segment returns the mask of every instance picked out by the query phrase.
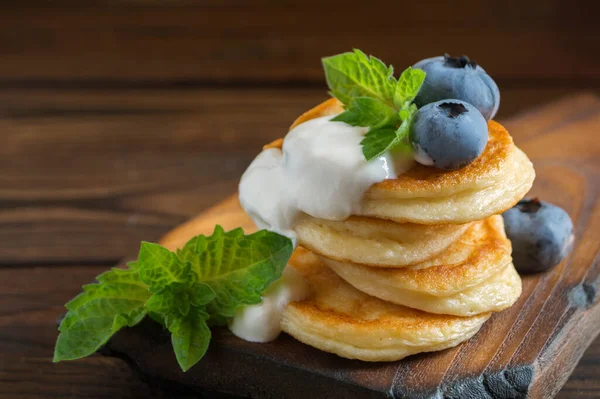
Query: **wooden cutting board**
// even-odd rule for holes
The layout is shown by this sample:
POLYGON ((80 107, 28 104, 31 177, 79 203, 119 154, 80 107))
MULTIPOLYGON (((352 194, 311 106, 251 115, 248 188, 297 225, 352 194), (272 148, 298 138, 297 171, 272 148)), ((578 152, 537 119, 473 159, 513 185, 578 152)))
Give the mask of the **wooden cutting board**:
MULTIPOLYGON (((573 252, 562 264, 547 273, 523 276, 523 294, 513 307, 493 316, 475 337, 458 347, 439 352, 417 355, 394 363, 368 363, 343 359, 307 346, 284 334, 272 343, 254 344, 238 339, 225 329, 215 331, 207 356, 187 373, 179 371, 167 334, 156 324, 146 321, 135 328, 121 330, 104 349, 105 354, 126 358, 143 373, 161 381, 181 383, 194 388, 257 398, 384 398, 514 398, 518 397, 549 398, 558 392, 586 348, 600 330, 600 307, 597 303, 600 237, 600 99, 593 95, 583 94, 527 112, 504 123, 517 143, 533 161, 538 175, 531 194, 559 205, 570 213, 576 227, 576 240, 573 252)), ((202 214, 163 240, 170 245, 176 245, 187 235, 210 232, 217 222, 227 228, 248 224, 233 196, 202 214)))

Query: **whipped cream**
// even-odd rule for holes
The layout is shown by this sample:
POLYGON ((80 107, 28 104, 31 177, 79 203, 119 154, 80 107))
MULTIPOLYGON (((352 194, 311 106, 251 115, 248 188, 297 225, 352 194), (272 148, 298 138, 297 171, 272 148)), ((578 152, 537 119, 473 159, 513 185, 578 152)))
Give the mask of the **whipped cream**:
POLYGON ((268 229, 287 236, 295 241, 296 236, 292 229, 294 221, 299 212, 304 212, 314 217, 331 220, 342 220, 359 211, 363 194, 372 184, 388 179, 397 177, 393 160, 388 153, 367 162, 362 153, 360 142, 368 129, 361 127, 354 127, 342 122, 331 122, 332 115, 310 120, 301 124, 290 131, 284 141, 282 150, 273 148, 261 152, 251 164, 243 175, 239 187, 239 197, 242 206, 260 229, 268 229))
POLYGON ((425 152, 421 146, 417 144, 414 149, 414 159, 419 163, 423 165, 429 166, 433 166, 434 162, 430 155, 425 152))
POLYGON ((252 342, 267 342, 276 339, 281 331, 280 323, 284 309, 290 302, 305 299, 309 292, 308 286, 302 275, 292 267, 288 265, 284 270, 281 278, 270 286, 263 295, 261 303, 254 305, 247 306, 239 310, 229 324, 229 328, 232 333, 242 339, 252 342))
MULTIPOLYGON (((334 220, 344 220, 352 214, 360 214, 360 206, 363 195, 371 185, 384 180, 394 178, 400 173, 409 169, 413 161, 412 156, 399 154, 393 157, 388 153, 366 162, 360 143, 369 128, 354 127, 342 122, 332 122, 333 115, 310 120, 299 125, 290 131, 285 138, 282 150, 275 148, 262 151, 251 164, 243 175, 239 187, 240 203, 259 229, 267 229, 289 237, 296 244, 296 235, 293 228, 295 218, 301 212, 323 219, 334 220)), ((232 319, 229 328, 238 337, 255 342, 266 342, 276 338, 280 331, 280 323, 283 311, 289 302, 302 299, 307 291, 301 276, 288 266, 280 280, 264 294, 261 304, 245 307, 232 319)))

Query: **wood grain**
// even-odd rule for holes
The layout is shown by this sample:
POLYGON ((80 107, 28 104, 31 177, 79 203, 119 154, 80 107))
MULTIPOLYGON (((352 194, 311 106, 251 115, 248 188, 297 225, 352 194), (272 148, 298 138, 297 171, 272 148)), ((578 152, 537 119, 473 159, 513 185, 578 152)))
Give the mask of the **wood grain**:
POLYGON ((350 4, 346 1, 246 2, 237 0, 215 1, 158 1, 144 2, 136 0, 107 1, 52 1, 27 1, 3 3, 0 16, 0 80, 6 85, 58 82, 69 84, 80 82, 147 84, 206 84, 241 82, 294 82, 298 85, 308 82, 322 83, 321 57, 357 48, 363 49, 402 69, 423 58, 450 53, 471 55, 503 83, 521 85, 537 81, 543 84, 576 84, 580 87, 600 84, 600 58, 596 51, 599 28, 592 8, 594 1, 579 1, 576 6, 566 0, 485 2, 474 1, 388 2, 375 1, 350 4))
POLYGON ((45 398, 110 398, 191 399, 205 396, 167 384, 146 379, 123 360, 95 355, 77 362, 52 363, 53 347, 57 336, 56 321, 64 311, 63 305, 80 291, 80 286, 91 282, 96 275, 106 270, 109 266, 76 265, 70 266, 6 268, 0 271, 0 398, 12 399, 45 398))
MULTIPOLYGON (((53 364, 51 360, 53 347, 57 334, 54 322, 64 310, 63 304, 78 293, 80 285, 90 282, 95 276, 109 267, 82 265, 78 266, 28 267, 0 269, 0 373, 0 399, 38 399, 52 397, 62 398, 127 399, 135 398, 176 399, 187 399, 203 397, 201 393, 189 387, 172 385, 147 379, 132 370, 129 364, 121 359, 101 357, 97 355, 79 361, 53 364)), ((558 397, 562 399, 596 398, 600 388, 597 377, 600 367, 597 360, 600 356, 600 340, 596 340, 586 353, 558 397)))
MULTIPOLYGON (((63 91, 32 89, 28 90, 0 90, 0 130, 3 144, 0 150, 0 263, 8 266, 40 264, 110 264, 133 252, 141 240, 155 240, 169 229, 234 192, 243 171, 264 144, 282 135, 297 116, 326 97, 324 89, 206 89, 189 91, 173 90, 81 90, 63 91)), ((564 89, 543 90, 505 90, 501 115, 510 115, 519 107, 524 108, 564 94, 564 89)))
POLYGON ((149 388, 134 374, 129 366, 121 360, 94 356, 77 363, 64 363, 53 365, 52 360, 53 346, 56 339, 56 321, 64 310, 64 303, 77 294, 81 285, 90 282, 97 274, 106 269, 106 266, 96 266, 78 267, 72 267, 4 269, 0 270, 0 361, 0 398, 26 398, 43 397, 74 398, 94 395, 99 398, 122 397, 126 394, 132 397, 153 397, 149 388))
MULTIPOLYGON (((140 181, 123 175, 123 168, 153 167, 145 169, 144 177, 165 181, 172 172, 182 174, 191 180, 200 178, 187 162, 175 169, 168 169, 166 159, 176 160, 189 149, 202 154, 203 143, 220 152, 232 151, 236 156, 247 151, 249 160, 265 141, 277 136, 298 113, 321 99, 322 91, 301 89, 290 96, 288 91, 264 90, 246 92, 238 103, 230 90, 212 89, 198 92, 166 91, 75 91, 58 93, 48 90, 0 91, 4 144, 0 161, 1 235, 0 246, 4 251, 0 259, 7 268, 0 270, 0 398, 46 398, 50 393, 58 397, 128 398, 132 397, 183 398, 198 397, 197 390, 140 379, 122 360, 94 357, 80 362, 52 365, 51 356, 56 334, 54 322, 63 310, 62 305, 79 291, 79 286, 89 281, 108 266, 79 265, 77 258, 86 256, 99 264, 106 251, 116 257, 135 249, 153 230, 156 237, 188 216, 213 202, 234 190, 239 176, 233 176, 230 183, 219 185, 220 170, 198 168, 205 184, 193 189, 176 188, 173 194, 165 195, 152 187, 145 192, 136 185, 140 181), (268 130, 258 131, 254 142, 243 134, 241 123, 228 128, 234 138, 224 142, 213 131, 192 129, 193 125, 204 123, 209 114, 223 114, 232 110, 242 119, 272 117, 268 130), (124 225, 113 221, 132 215, 145 218, 153 223, 134 226, 131 235, 123 233, 124 225), (26 267, 27 262, 45 261, 45 253, 53 264, 66 259, 72 266, 26 267), (246 113, 230 105, 239 104, 253 97, 262 105, 246 113), (98 204, 104 205, 104 217, 90 218, 84 210, 98 208, 98 204), (161 124, 160 133, 144 137, 137 132, 157 124, 161 124), (69 167, 73 151, 94 154, 79 158, 75 168, 69 167), (176 115, 190 117, 185 129, 173 124, 176 115), (149 147, 140 149, 137 144, 144 138, 150 139, 149 147), (174 135, 175 144, 161 138, 167 132, 174 135), (160 114, 152 123, 144 124, 144 117, 160 114), (151 153, 143 164, 137 151, 151 153), (263 111, 277 107, 284 115, 263 111), (117 200, 107 200, 108 193, 116 193, 117 200), (236 140, 245 140, 246 144, 236 148, 236 140), (110 245, 121 245, 123 250, 115 251, 110 245)), ((576 122, 580 130, 574 134, 574 149, 584 155, 588 143, 577 137, 598 129, 588 122, 597 113, 598 99, 591 95, 579 95, 537 108, 505 121, 519 145, 530 141, 537 147, 536 136, 554 131, 565 124, 576 122)), ((527 148, 539 169, 542 162, 548 174, 564 175, 571 188, 552 191, 553 197, 572 212, 569 203, 579 190, 587 190, 586 178, 576 177, 590 172, 580 165, 590 163, 589 157, 577 157, 575 163, 568 162, 567 175, 553 165, 565 162, 562 151, 549 152, 550 159, 544 160, 545 152, 527 148)), ((600 341, 596 340, 558 396, 565 399, 598 397, 600 341)), ((526 107, 562 93, 552 90, 538 93, 531 91, 508 91, 511 105, 526 107)), ((212 116, 216 132, 233 122, 212 116)), ((523 324, 496 323, 497 329, 516 328, 524 334, 523 324)), ((520 341, 513 337, 512 344, 497 353, 514 353, 520 341)), ((537 181, 535 190, 550 190, 546 178, 537 181)), ((444 367, 429 367, 427 373, 444 374, 444 367)), ((530 312, 529 321, 537 317, 537 307, 530 312)), ((560 182, 558 175, 550 181, 560 182)))
MULTIPOLYGON (((556 394, 567 379, 583 352, 598 333, 600 310, 597 293, 600 268, 600 242, 595 233, 600 231, 600 163, 600 143, 592 138, 600 128, 600 98, 590 95, 581 96, 532 111, 507 123, 517 143, 533 160, 538 175, 531 194, 551 201, 567 210, 574 220, 576 237, 573 253, 560 265, 548 273, 523 277, 523 295, 513 307, 492 317, 474 338, 455 348, 440 352, 410 357, 400 362, 371 364, 342 359, 306 346, 286 336, 267 344, 252 344, 236 338, 225 330, 216 333, 207 358, 187 373, 178 372, 167 335, 149 322, 141 327, 120 332, 108 345, 113 354, 132 360, 143 372, 198 387, 204 387, 249 396, 298 398, 326 393, 328 397, 378 397, 419 398, 440 395, 447 398, 482 397, 505 398, 518 397, 549 398, 556 394), (519 132, 519 126, 526 127, 527 132, 519 132)), ((233 225, 242 212, 235 200, 229 200, 191 222, 196 229, 206 229, 218 219, 233 225)))
MULTIPOLYGON (((326 93, 319 57, 359 47, 401 68, 420 59, 442 53, 469 54, 492 74, 502 89, 500 116, 519 142, 547 145, 556 138, 539 141, 537 135, 577 120, 581 129, 599 129, 584 122, 597 111, 597 100, 588 95, 572 97, 513 119, 514 113, 571 93, 576 89, 600 90, 600 57, 595 50, 600 32, 593 1, 548 0, 493 2, 357 2, 319 1, 161 0, 26 0, 0 3, 0 279, 0 398, 177 398, 216 397, 211 393, 141 377, 123 360, 96 356, 73 363, 51 364, 51 355, 56 333, 53 322, 63 310, 62 305, 104 268, 136 250, 141 240, 154 240, 175 226, 235 191, 241 173, 264 143, 282 134, 297 115, 322 100, 326 93)), ((558 187, 556 197, 580 218, 590 213, 593 154, 577 159, 565 158, 562 147, 575 146, 567 153, 591 154, 583 132, 577 132, 573 141, 561 140, 561 149, 535 155, 547 173, 562 175, 536 183, 538 193, 558 187), (580 203, 580 190, 586 191, 588 202, 580 203)), ((548 317, 536 312, 556 309, 557 302, 534 307, 527 319, 513 325, 496 322, 495 329, 516 331, 507 346, 483 345, 479 351, 496 350, 496 363, 519 354, 526 323, 541 320, 534 339, 554 325, 567 327, 577 320, 577 311, 548 317)), ((558 396, 563 399, 600 397, 600 340, 596 340, 558 396)), ((531 305, 540 297, 584 278, 565 270, 565 279, 545 277, 542 291, 531 288, 531 305)), ((448 371, 433 364, 426 372, 442 377, 448 371)), ((574 298, 588 300, 589 287, 574 298)), ((474 357, 473 367, 486 363, 483 357, 474 357)), ((586 251, 593 246, 593 236, 584 242, 586 251)), ((548 343, 539 343, 548 351, 557 350, 548 343)), ((562 368, 559 361, 548 378, 562 368)), ((573 349, 560 347, 559 354, 573 349)))

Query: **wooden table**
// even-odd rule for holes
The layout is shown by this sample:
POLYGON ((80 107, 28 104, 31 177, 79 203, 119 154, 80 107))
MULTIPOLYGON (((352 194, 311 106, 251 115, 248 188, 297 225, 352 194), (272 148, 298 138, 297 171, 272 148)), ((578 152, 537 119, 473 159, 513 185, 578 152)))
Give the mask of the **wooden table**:
MULTIPOLYGON (((240 175, 262 144, 281 135, 293 117, 323 97, 322 90, 297 90, 293 97, 282 91, 255 89, 237 93, 230 89, 189 91, 11 90, 0 92, 0 124, 4 138, 0 163, 0 201, 2 205, 0 239, 0 398, 91 397, 95 398, 164 397, 187 397, 185 391, 178 391, 141 379, 121 360, 96 356, 75 362, 51 364, 53 346, 56 336, 55 321, 63 311, 63 304, 79 292, 79 287, 138 247, 140 239, 155 240, 165 231, 234 191, 240 175)), ((600 339, 586 353, 559 397, 566 398, 598 397, 600 393, 600 339)), ((550 105, 559 114, 570 103, 569 111, 585 120, 598 117, 600 98, 591 94, 579 94, 550 105)), ((527 130, 518 117, 506 119, 517 143, 526 137, 527 130)), ((519 102, 520 93, 507 91, 504 98, 519 102)))
MULTIPOLYGON (((563 97, 568 99, 552 106, 559 112, 598 107, 600 60, 596 51, 599 28, 595 14, 587 10, 587 1, 575 7, 559 0, 516 2, 517 9, 500 2, 440 2, 435 7, 413 2, 407 18, 397 19, 406 10, 401 2, 381 13, 373 1, 349 8, 348 2, 328 3, 312 0, 303 3, 251 6, 235 0, 198 2, 184 0, 175 2, 122 0, 80 2, 65 0, 49 3, 32 0, 1 4, 0 9, 0 398, 193 398, 196 394, 141 378, 122 360, 95 356, 75 362, 51 364, 56 319, 63 311, 63 304, 79 292, 80 286, 136 249, 141 240, 155 240, 164 232, 235 191, 240 175, 263 144, 282 135, 295 117, 327 96, 318 57, 359 47, 401 68, 421 58, 447 52, 471 54, 494 75, 502 90, 501 121, 506 121, 517 142, 527 136, 527 126, 520 125, 517 113, 563 97), (360 25, 369 15, 377 28, 360 25)), ((600 341, 595 340, 558 397, 562 398, 600 398, 600 341)))

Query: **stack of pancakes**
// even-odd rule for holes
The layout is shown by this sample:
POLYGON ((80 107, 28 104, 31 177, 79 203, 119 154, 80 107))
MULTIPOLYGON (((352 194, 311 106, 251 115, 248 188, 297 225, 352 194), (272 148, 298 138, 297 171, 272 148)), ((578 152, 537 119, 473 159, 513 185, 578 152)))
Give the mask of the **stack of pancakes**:
MULTIPOLYGON (((531 163, 525 154, 515 146, 508 132, 498 123, 489 121, 489 142, 483 154, 473 163, 457 171, 444 171, 416 164, 406 173, 393 180, 386 180, 371 187, 364 196, 360 214, 341 221, 324 220, 305 215, 299 216, 294 227, 300 247, 289 261, 307 280, 313 291, 306 300, 292 303, 284 311, 282 329, 306 344, 344 357, 372 361, 393 361, 415 353, 439 350, 454 346, 474 335, 491 314, 511 306, 521 294, 521 280, 512 263, 510 242, 505 235, 501 213, 519 201, 531 187, 535 174, 531 163)), ((333 98, 302 115, 293 126, 313 118, 343 112, 341 104, 333 98)), ((280 140, 269 146, 280 146, 280 140)))

